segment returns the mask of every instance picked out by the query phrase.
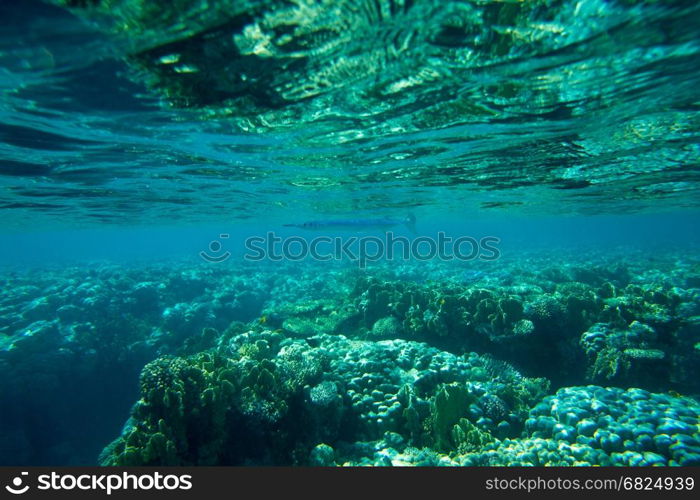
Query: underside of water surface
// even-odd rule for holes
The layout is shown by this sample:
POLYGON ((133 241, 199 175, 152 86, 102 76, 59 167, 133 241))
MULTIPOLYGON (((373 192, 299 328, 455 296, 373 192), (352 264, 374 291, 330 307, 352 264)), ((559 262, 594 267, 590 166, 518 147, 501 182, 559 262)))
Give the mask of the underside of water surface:
POLYGON ((0 3, 0 271, 0 465, 272 465, 329 466, 700 465, 700 7, 696 1, 614 0, 271 0, 31 0, 0 3))

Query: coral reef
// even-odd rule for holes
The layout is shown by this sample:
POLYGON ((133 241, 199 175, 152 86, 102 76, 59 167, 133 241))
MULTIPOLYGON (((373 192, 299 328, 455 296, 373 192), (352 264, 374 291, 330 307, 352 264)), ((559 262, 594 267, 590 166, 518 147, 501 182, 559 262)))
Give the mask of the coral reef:
POLYGON ((184 357, 162 357, 145 366, 141 375, 141 396, 121 436, 103 451, 102 465, 165 465, 326 463, 339 454, 328 450, 343 449, 358 441, 376 441, 389 434, 413 433, 407 438, 399 438, 408 445, 433 446, 445 452, 476 449, 492 440, 491 433, 503 433, 523 426, 525 413, 510 411, 502 400, 517 392, 520 404, 529 407, 548 388, 546 382, 518 377, 524 384, 513 390, 514 370, 503 364, 504 376, 485 377, 487 360, 473 354, 460 358, 422 344, 400 340, 378 342, 350 340, 342 336, 321 335, 306 339, 290 339, 268 330, 244 332, 233 336, 215 351, 184 357), (540 391, 526 392, 525 383, 540 387, 540 391))
POLYGON ((681 389, 695 391, 700 389, 697 382, 690 379, 698 360, 691 341, 698 338, 697 322, 687 312, 698 298, 697 291, 659 282, 634 284, 628 267, 618 265, 608 272, 600 272, 595 279, 577 266, 569 273, 550 273, 554 279, 549 284, 538 276, 529 284, 524 282, 516 287, 497 283, 489 284, 484 276, 476 283, 429 282, 423 283, 377 277, 360 278, 353 293, 357 310, 361 313, 357 329, 367 335, 421 340, 451 351, 465 350, 489 353, 515 363, 524 370, 558 380, 558 384, 611 381, 624 386, 636 385, 655 390, 681 389))
POLYGON ((459 462, 463 465, 623 465, 627 466, 674 465, 690 466, 700 464, 700 408, 695 400, 666 394, 655 394, 639 389, 605 388, 594 386, 562 388, 554 395, 546 397, 532 409, 526 423, 526 437, 522 439, 507 439, 499 443, 488 444, 477 453, 460 457, 459 462))
POLYGON ((498 272, 459 269, 439 264, 379 266, 363 274, 338 267, 313 268, 278 265, 274 274, 252 267, 212 270, 179 263, 132 268, 100 264, 88 270, 67 268, 11 274, 2 281, 9 292, 0 299, 0 374, 7 388, 0 393, 0 461, 4 463, 93 463, 101 448, 103 464, 290 464, 317 465, 660 464, 683 465, 695 463, 697 431, 688 420, 697 418, 697 403, 689 397, 700 393, 700 290, 694 287, 692 264, 605 255, 589 262, 570 256, 546 264, 534 256, 500 264, 498 272), (602 400, 606 403, 573 423, 558 410, 602 400), (625 445, 634 429, 652 429, 646 434, 669 445, 625 445), (105 447, 134 400, 136 404, 121 436, 105 447), (36 426, 35 415, 42 415, 44 426, 36 426), (591 383, 614 387, 580 386, 591 383))

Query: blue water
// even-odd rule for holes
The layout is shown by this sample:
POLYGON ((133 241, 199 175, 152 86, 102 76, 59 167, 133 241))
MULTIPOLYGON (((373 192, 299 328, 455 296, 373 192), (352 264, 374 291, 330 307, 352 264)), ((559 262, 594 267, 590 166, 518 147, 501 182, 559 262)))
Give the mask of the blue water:
MULTIPOLYGON (((223 246, 221 251, 228 251, 242 260, 246 254, 245 239, 273 232, 283 238, 298 236, 310 240, 320 235, 342 236, 383 235, 382 231, 373 230, 312 232, 283 227, 280 222, 305 220, 297 216, 275 222, 269 221, 264 223, 227 221, 178 226, 167 225, 76 228, 70 227, 51 230, 12 230, 0 235, 0 245, 3 249, 3 265, 40 265, 45 263, 64 262, 76 264, 87 261, 114 260, 128 260, 156 261, 161 258, 194 258, 222 233, 230 235, 228 240, 220 240, 223 246)), ((554 249, 562 247, 603 250, 607 247, 625 246, 654 253, 685 248, 692 253, 699 247, 700 223, 695 213, 684 211, 659 214, 631 215, 599 215, 591 217, 571 216, 524 216, 519 214, 466 217, 464 219, 430 218, 418 220, 417 227, 420 235, 437 238, 438 232, 444 232, 455 238, 465 235, 477 237, 496 236, 501 240, 499 246, 509 253, 517 253, 518 249, 554 249)), ((404 228, 397 228, 396 235, 413 236, 404 228)), ((345 258, 346 264, 352 265, 351 260, 345 258)))
POLYGON ((40 0, 0 3, 0 345, 0 464, 55 465, 699 465, 700 371, 700 124, 698 113, 700 6, 694 1, 565 0, 528 2, 408 0, 310 2, 186 2, 177 10, 168 2, 40 0), (425 249, 442 235, 480 244, 472 259, 425 257, 425 249), (417 227, 324 227, 321 232, 286 226, 326 220, 402 220, 413 214, 417 227), (389 234, 408 243, 423 240, 419 253, 391 258, 375 249, 389 234), (268 244, 270 234, 289 245, 283 257, 251 258, 251 237, 268 244), (298 254, 320 238, 328 260, 298 254), (335 240, 352 243, 342 255, 331 252, 335 240))

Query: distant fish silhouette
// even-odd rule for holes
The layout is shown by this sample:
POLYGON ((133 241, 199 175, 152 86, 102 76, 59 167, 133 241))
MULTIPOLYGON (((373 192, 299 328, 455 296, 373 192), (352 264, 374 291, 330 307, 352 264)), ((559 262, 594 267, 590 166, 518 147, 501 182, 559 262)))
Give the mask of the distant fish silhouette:
POLYGON ((416 233, 415 223, 417 218, 412 214, 409 215, 403 219, 379 218, 375 219, 353 219, 325 220, 309 221, 298 224, 284 224, 285 227, 294 227, 303 229, 320 231, 325 230, 351 230, 358 231, 378 229, 382 230, 386 230, 399 225, 405 225, 412 233, 416 233))

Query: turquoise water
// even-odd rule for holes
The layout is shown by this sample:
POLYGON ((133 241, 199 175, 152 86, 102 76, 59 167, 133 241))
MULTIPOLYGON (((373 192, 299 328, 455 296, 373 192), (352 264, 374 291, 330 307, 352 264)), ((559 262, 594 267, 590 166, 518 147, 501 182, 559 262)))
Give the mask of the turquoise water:
POLYGON ((20 5, 0 2, 0 195, 0 408, 0 463, 31 465, 700 465, 700 294, 699 97, 700 7, 693 1, 555 0, 451 2, 424 0, 253 1, 29 0, 20 5))

